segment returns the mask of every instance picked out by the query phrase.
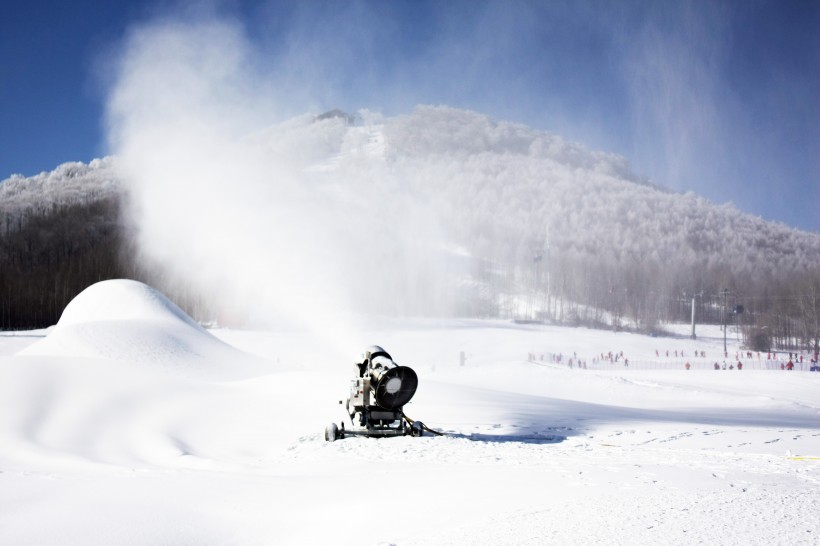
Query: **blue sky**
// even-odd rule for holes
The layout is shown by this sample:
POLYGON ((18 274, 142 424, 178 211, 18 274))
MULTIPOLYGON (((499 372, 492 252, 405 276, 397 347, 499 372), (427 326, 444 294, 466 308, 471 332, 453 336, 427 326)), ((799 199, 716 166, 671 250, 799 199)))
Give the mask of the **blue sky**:
POLYGON ((241 28, 252 51, 253 72, 268 80, 282 116, 337 107, 352 111, 363 107, 390 115, 408 112, 417 104, 445 104, 554 132, 593 149, 615 152, 629 158, 634 170, 656 183, 680 191, 692 191, 718 203, 731 202, 744 211, 801 228, 820 232, 820 1, 659 2, 559 1, 386 1, 269 2, 221 1, 169 3, 165 2, 36 1, 8 4, 0 23, 0 179, 14 173, 32 175, 67 161, 85 161, 107 154, 104 113, 107 87, 126 38, 133 29, 169 20, 186 21, 213 18, 230 21, 241 28))

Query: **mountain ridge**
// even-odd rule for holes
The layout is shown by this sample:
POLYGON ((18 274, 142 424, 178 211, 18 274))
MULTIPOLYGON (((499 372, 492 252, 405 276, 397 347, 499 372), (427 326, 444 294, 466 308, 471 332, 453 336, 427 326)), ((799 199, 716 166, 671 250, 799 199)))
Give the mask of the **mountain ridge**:
MULTIPOLYGON (((365 218, 377 211, 391 222, 381 224, 375 245, 402 266, 413 260, 441 261, 441 257, 425 250, 426 257, 393 255, 390 246, 412 244, 413 225, 428 224, 439 241, 428 239, 425 244, 463 248, 472 261, 466 272, 460 264, 458 275, 473 292, 462 297, 482 304, 461 306, 466 313, 521 314, 521 294, 530 293, 526 314, 560 315, 556 301, 607 309, 610 316, 630 313, 636 325, 651 325, 664 313, 658 309, 686 292, 714 295, 727 288, 740 297, 757 297, 807 274, 816 274, 820 263, 820 235, 740 211, 732 204, 716 204, 691 192, 681 193, 658 187, 633 172, 627 160, 615 154, 593 151, 551 133, 508 122, 497 122, 480 113, 441 106, 419 106, 412 113, 389 117, 362 109, 354 116, 336 109, 321 115, 304 114, 247 135, 242 145, 273 163, 281 162, 296 179, 299 198, 308 201, 314 214, 332 219, 316 229, 332 229, 333 219, 365 218)), ((6 217, 1 227, 8 232, 15 214, 34 209, 47 210, 51 205, 127 194, 130 182, 118 169, 116 156, 85 163, 68 163, 29 179, 15 176, 0 182, 0 212, 6 217)), ((364 274, 356 298, 379 293, 381 279, 364 274)), ((397 294, 382 286, 384 298, 403 308, 397 294)), ((408 277, 416 270, 407 267, 405 283, 424 285, 425 281, 408 277)), ((424 311, 416 302, 406 302, 407 312, 424 311)), ((258 199, 278 198, 275 186, 258 199)), ((230 181, 242 192, 242 179, 230 181)), ((352 259, 342 267, 356 267, 352 259)))

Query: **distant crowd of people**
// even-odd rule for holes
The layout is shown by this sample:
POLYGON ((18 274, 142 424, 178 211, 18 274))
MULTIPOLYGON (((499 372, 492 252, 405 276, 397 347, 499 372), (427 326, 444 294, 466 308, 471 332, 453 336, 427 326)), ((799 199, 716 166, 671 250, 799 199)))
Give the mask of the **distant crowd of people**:
MULTIPOLYGON (((820 360, 817 353, 813 354, 804 354, 797 352, 785 352, 769 351, 765 360, 771 365, 765 366, 770 370, 772 364, 782 370, 791 371, 800 363, 801 367, 805 358, 810 364, 809 371, 815 371, 820 372, 820 360)), ((530 353, 527 358, 531 361, 543 361, 555 364, 565 364, 570 368, 587 369, 587 361, 581 358, 574 352, 571 356, 558 353, 530 353)), ((714 361, 712 367, 716 370, 744 370, 744 364, 742 359, 762 361, 762 353, 750 351, 736 351, 734 360, 730 360, 728 352, 724 352, 722 362, 714 361)), ((629 359, 625 356, 623 351, 610 351, 593 357, 590 362, 594 365, 601 363, 621 364, 625 367, 629 367, 629 359)), ((687 358, 687 354, 683 349, 662 350, 655 350, 656 357, 660 359, 666 358, 683 359, 687 358)), ((690 358, 706 359, 707 355, 705 350, 697 350, 689 353, 690 358)), ((687 370, 692 369, 693 365, 688 359, 683 366, 687 370)))
MULTIPOLYGON (((685 352, 681 349, 680 351, 676 350, 671 351, 667 350, 665 352, 665 356, 670 359, 670 354, 674 356, 674 358, 681 358, 685 358, 685 352)), ((704 351, 694 351, 694 357, 698 357, 705 358, 707 353, 704 351)), ((655 350, 656 357, 661 358, 661 353, 659 350, 655 350)))
MULTIPOLYGON (((795 369, 796 364, 804 364, 804 354, 793 352, 788 352, 788 358, 786 358, 786 352, 782 353, 782 357, 776 352, 767 352, 767 362, 774 362, 777 367, 779 362, 779 370, 791 371, 795 369)), ((735 367, 739 370, 743 369, 743 364, 739 358, 745 353, 741 352, 736 352, 735 357, 736 365, 729 363, 728 369, 734 369, 735 367)), ((815 354, 809 358, 810 366, 809 371, 820 371, 820 366, 818 366, 818 356, 815 354)), ((752 359, 756 356, 758 361, 762 361, 762 354, 759 352, 754 353, 746 350, 745 355, 747 359, 752 359)), ((722 366, 716 361, 713 366, 715 370, 723 369, 727 369, 726 361, 724 359, 722 366)), ((689 365, 687 364, 687 370, 689 365)))

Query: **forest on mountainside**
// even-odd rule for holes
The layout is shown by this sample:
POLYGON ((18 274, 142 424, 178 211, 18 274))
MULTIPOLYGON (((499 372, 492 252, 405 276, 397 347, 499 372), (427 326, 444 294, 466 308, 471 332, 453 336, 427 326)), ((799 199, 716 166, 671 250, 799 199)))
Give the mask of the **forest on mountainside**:
POLYGON ((493 121, 480 114, 441 107, 419 107, 413 114, 389 119, 384 126, 387 159, 401 184, 391 189, 433 196, 451 240, 475 256, 476 277, 491 283, 490 309, 504 317, 522 313, 521 294, 526 294, 524 313, 535 319, 647 331, 657 330, 667 321, 689 322, 694 298, 697 321, 738 323, 750 345, 784 348, 800 343, 816 345, 820 327, 820 236, 746 214, 729 204, 717 205, 691 193, 682 194, 656 187, 632 172, 624 157, 592 151, 553 134, 510 123, 493 121))
POLYGON ((192 314, 204 320, 213 313, 204 308, 204 299, 181 284, 175 283, 143 265, 133 241, 133 233, 122 220, 121 198, 109 196, 101 199, 39 208, 14 213, 0 212, 0 248, 0 330, 22 330, 44 328, 56 324, 67 304, 83 290, 97 282, 110 279, 129 278, 157 286, 192 314))
MULTIPOLYGON (((560 246, 545 254, 533 255, 528 262, 504 264, 488 260, 474 260, 471 274, 452 287, 457 296, 454 314, 461 316, 533 320, 592 327, 662 333, 664 322, 689 322, 694 298, 698 323, 740 325, 747 345, 757 350, 816 348, 820 334, 820 268, 771 278, 759 285, 742 283, 742 277, 719 268, 712 272, 716 280, 712 291, 684 292, 672 277, 663 282, 651 282, 664 276, 662 264, 654 263, 651 268, 619 268, 617 262, 596 261, 560 246), (718 282, 724 277, 732 280, 727 286, 718 282)), ((0 330, 18 330, 48 327, 56 323, 66 305, 85 288, 101 280, 129 277, 155 286, 202 323, 217 323, 225 318, 218 301, 212 301, 189 285, 143 267, 130 230, 121 219, 120 200, 111 197, 87 203, 56 206, 9 220, 9 216, 0 217, 0 223, 6 227, 0 234, 0 330)))
POLYGON ((66 305, 81 291, 97 281, 120 277, 122 272, 119 257, 122 232, 119 222, 119 207, 117 199, 107 199, 83 204, 55 205, 47 209, 32 211, 19 215, 3 214, 0 221, 5 226, 0 236, 0 330, 41 328, 55 324, 66 305))
MULTIPOLYGON (((693 299, 697 322, 738 324, 749 347, 783 349, 818 345, 820 336, 820 236, 746 214, 729 204, 717 205, 691 193, 681 194, 657 187, 632 172, 624 157, 590 150, 553 134, 447 107, 418 107, 412 114, 387 118, 364 112, 364 119, 347 116, 301 116, 248 136, 239 159, 267 156, 272 171, 282 161, 296 179, 254 176, 247 182, 237 173, 261 172, 253 166, 228 164, 228 182, 198 179, 209 174, 205 156, 189 176, 178 176, 193 166, 182 163, 167 181, 146 180, 156 190, 136 210, 161 213, 146 221, 160 244, 167 235, 179 235, 173 248, 177 271, 162 267, 163 255, 138 239, 130 198, 141 191, 139 185, 125 187, 113 158, 66 164, 31 178, 15 176, 0 182, 0 329, 34 328, 55 324, 63 308, 79 291, 99 280, 122 277, 145 281, 170 297, 201 322, 240 321, 248 312, 214 299, 218 285, 206 289, 194 282, 190 264, 221 261, 206 240, 195 246, 205 253, 189 257, 189 233, 179 211, 200 214, 197 225, 233 245, 256 233, 237 231, 223 218, 246 219, 248 207, 263 217, 296 213, 308 221, 300 228, 321 234, 311 242, 325 246, 306 253, 287 240, 270 260, 294 259, 293 250, 318 260, 330 246, 357 250, 371 245, 382 260, 395 258, 389 279, 376 268, 357 268, 358 285, 343 287, 370 307, 357 311, 417 315, 448 313, 459 316, 517 319, 661 333, 666 322, 689 322, 693 299), (366 237, 338 227, 359 218, 366 237), (185 180, 168 194, 164 186, 185 180)), ((251 252, 268 252, 269 236, 295 228, 269 229, 274 223, 252 224, 265 243, 251 252)))

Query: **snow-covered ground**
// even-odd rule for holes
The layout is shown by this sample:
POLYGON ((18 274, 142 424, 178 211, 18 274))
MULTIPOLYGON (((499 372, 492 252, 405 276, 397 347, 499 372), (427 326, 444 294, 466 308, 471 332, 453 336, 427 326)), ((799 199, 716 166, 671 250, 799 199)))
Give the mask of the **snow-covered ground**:
MULTIPOLYGON (((702 327, 696 342, 685 337, 655 338, 627 334, 491 321, 381 321, 359 330, 361 348, 380 343, 400 363, 418 371, 418 394, 405 408, 407 415, 447 434, 441 437, 323 440, 324 426, 345 416, 338 401, 346 395, 358 354, 340 355, 319 334, 295 330, 260 332, 202 329, 160 295, 137 282, 111 281, 93 286, 71 303, 59 325, 47 331, 0 334, 0 544, 402 544, 818 544, 820 535, 820 374, 805 371, 685 369, 671 356, 669 369, 639 369, 613 364, 579 369, 576 363, 623 351, 631 361, 665 361, 665 351, 706 352, 709 361, 722 352, 722 332, 702 327), (562 354, 561 365, 540 356, 562 354)), ((731 355, 738 349, 736 340, 728 339, 731 355)))

